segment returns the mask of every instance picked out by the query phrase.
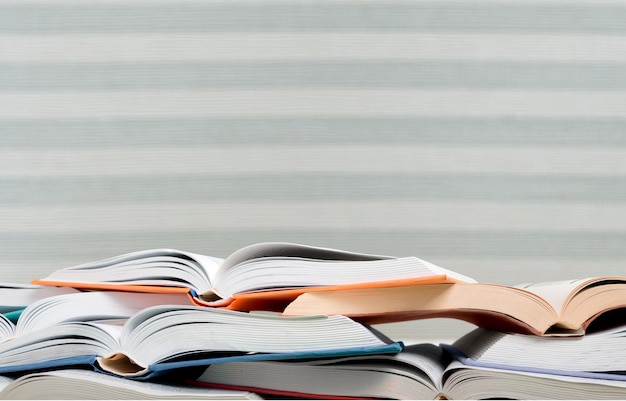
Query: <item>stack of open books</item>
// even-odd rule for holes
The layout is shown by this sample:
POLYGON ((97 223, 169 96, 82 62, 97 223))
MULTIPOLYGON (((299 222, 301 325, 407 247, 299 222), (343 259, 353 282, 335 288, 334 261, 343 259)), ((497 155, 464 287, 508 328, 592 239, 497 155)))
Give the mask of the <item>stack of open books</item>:
POLYGON ((390 257, 288 243, 261 243, 242 248, 224 259, 171 249, 144 250, 54 271, 28 285, 4 285, 0 290, 0 398, 126 398, 252 399, 277 397, 300 398, 467 399, 499 398, 520 399, 626 399, 626 277, 600 277, 514 286, 480 282, 415 257, 390 257), (376 329, 376 324, 438 317, 460 319, 477 327, 449 344, 407 344, 403 338, 388 338, 376 329))

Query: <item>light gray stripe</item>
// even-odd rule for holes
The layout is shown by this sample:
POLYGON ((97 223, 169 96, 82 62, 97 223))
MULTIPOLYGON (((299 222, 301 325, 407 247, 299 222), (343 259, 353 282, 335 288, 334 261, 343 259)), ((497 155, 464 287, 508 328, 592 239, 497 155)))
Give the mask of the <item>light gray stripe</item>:
POLYGON ((401 173, 492 174, 496 172, 503 174, 550 175, 567 176, 585 175, 590 176, 626 175, 626 149, 599 148, 589 149, 568 147, 564 148, 433 146, 408 146, 404 144, 383 145, 289 146, 267 144, 256 146, 177 148, 141 148, 85 149, 80 152, 69 150, 0 150, 0 177, 8 178, 79 177, 100 177, 104 175, 112 177, 146 176, 181 177, 205 176, 209 174, 222 174, 226 176, 257 174, 274 174, 288 171, 293 174, 312 173, 401 173))
POLYGON ((198 91, 164 90, 88 92, 0 93, 0 119, 29 118, 53 118, 59 116, 70 118, 161 117, 295 117, 365 117, 374 115, 393 117, 514 117, 595 118, 623 118, 626 114, 626 92, 548 90, 482 91, 465 89, 455 90, 340 90, 289 89, 285 90, 198 91))
POLYGON ((28 3, 0 3, 0 32, 27 34, 110 32, 114 33, 139 32, 183 33, 188 32, 258 32, 277 31, 282 32, 305 31, 410 31, 519 32, 554 32, 622 33, 626 32, 626 6, 622 3, 570 2, 520 3, 486 1, 468 2, 404 1, 400 2, 352 1, 280 1, 182 2, 171 1, 154 4, 130 2, 98 3, 28 3))
POLYGON ((120 177, 62 178, 64 177, 17 179, 0 179, 0 206, 29 206, 121 204, 152 203, 156 197, 162 203, 245 201, 251 197, 260 202, 285 201, 346 201, 351 200, 432 201, 454 199, 458 201, 541 202, 563 202, 564 198, 569 202, 599 202, 603 204, 626 203, 626 176, 565 177, 561 176, 480 175, 410 174, 405 173, 383 174, 278 174, 234 176, 210 175, 195 177, 182 176, 174 179, 165 179, 161 176, 149 177, 120 177))
MULTIPOLYGON (((79 263, 112 256, 126 252, 156 247, 170 247, 222 257, 226 256, 240 247, 258 242, 271 241, 290 241, 357 251, 402 256, 414 255, 436 263, 438 259, 467 259, 469 264, 472 260, 501 258, 518 261, 544 259, 558 261, 587 261, 589 269, 599 269, 598 264, 618 258, 626 259, 626 233, 593 231, 589 232, 549 232, 527 231, 523 232, 468 230, 419 230, 335 229, 331 230, 306 228, 285 230, 259 228, 243 230, 223 230, 207 228, 206 230, 184 230, 174 233, 155 230, 149 232, 121 231, 112 235, 108 232, 91 231, 84 233, 63 232, 49 233, 35 231, 31 233, 8 233, 0 230, 0 243, 12 245, 4 247, 0 266, 8 270, 13 262, 27 260, 49 265, 56 260, 79 263)), ((500 267, 507 275, 512 274, 504 263, 500 267)), ((463 272, 463 267, 459 263, 458 270, 463 272)))
POLYGON ((108 34, 98 33, 62 35, 0 35, 0 62, 141 62, 170 60, 191 61, 239 61, 270 60, 274 61, 321 60, 436 60, 565 61, 626 62, 626 41, 623 36, 540 34, 506 35, 495 35, 491 33, 373 33, 369 31, 357 33, 324 32, 319 33, 250 33, 182 34, 108 34))
POLYGON ((545 202, 507 203, 491 201, 472 202, 448 200, 426 201, 393 200, 359 201, 314 201, 257 203, 251 198, 245 201, 205 202, 190 201, 175 203, 125 204, 103 205, 8 206, 0 207, 0 219, 3 233, 31 233, 35 231, 49 233, 62 232, 89 233, 95 227, 112 235, 127 230, 139 232, 168 231, 172 233, 191 230, 199 226, 208 227, 225 231, 237 231, 265 227, 270 230, 295 230, 301 228, 333 230, 339 229, 390 230, 406 229, 443 230, 461 229, 474 230, 561 232, 595 231, 621 233, 626 232, 626 204, 570 203, 545 202))
MULTIPOLYGON (((523 248, 528 251, 526 255, 510 257, 503 255, 491 258, 488 254, 483 257, 451 256, 433 256, 432 263, 464 273, 482 282, 491 282, 514 285, 531 282, 546 281, 560 281, 568 279, 593 277, 601 275, 614 276, 623 276, 626 259, 610 251, 608 256, 600 255, 612 246, 598 250, 588 249, 601 241, 593 235, 588 238, 590 243, 582 247, 579 252, 570 252, 564 244, 557 244, 564 253, 562 257, 539 256, 532 256, 536 253, 529 249, 534 243, 520 243, 523 248)), ((575 239, 570 242, 577 246, 582 245, 582 241, 575 239)), ((538 236, 543 239, 551 239, 543 237, 538 236)), ((571 240, 570 236, 564 238, 571 240)))
POLYGON ((298 88, 416 88, 539 89, 600 89, 617 90, 626 88, 626 63, 566 62, 476 62, 459 60, 455 61, 422 61, 404 62, 391 60, 378 62, 324 61, 298 62, 203 62, 95 63, 3 63, 0 67, 0 91, 55 91, 72 92, 105 90, 162 89, 211 89, 216 88, 249 89, 298 88))
POLYGON ((155 148, 217 146, 226 144, 251 145, 269 143, 287 145, 380 144, 479 146, 512 146, 604 148, 626 147, 626 119, 600 119, 516 118, 460 117, 438 118, 433 117, 405 118, 366 117, 356 118, 201 118, 171 119, 159 117, 148 118, 69 119, 62 117, 53 119, 0 119, 0 141, 2 149, 35 149, 40 150, 53 149, 118 148, 122 143, 125 149, 148 147, 155 148))

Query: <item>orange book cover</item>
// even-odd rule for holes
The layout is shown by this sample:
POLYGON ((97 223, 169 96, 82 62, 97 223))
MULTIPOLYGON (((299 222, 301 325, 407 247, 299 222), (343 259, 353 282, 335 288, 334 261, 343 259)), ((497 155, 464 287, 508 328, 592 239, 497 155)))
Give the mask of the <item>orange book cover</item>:
POLYGON ((33 280, 32 284, 62 287, 71 287, 81 290, 107 290, 161 293, 165 294, 178 293, 188 293, 194 304, 238 310, 257 310, 280 311, 289 303, 305 292, 350 289, 402 286, 463 281, 470 282, 474 280, 461 274, 451 271, 415 257, 393 257, 367 254, 286 242, 256 243, 239 249, 224 259, 167 248, 141 250, 53 271, 45 277, 33 280))
POLYGON ((427 284, 455 283, 459 281, 446 275, 436 275, 432 276, 383 281, 327 286, 293 288, 251 292, 236 294, 231 299, 220 300, 212 302, 207 302, 194 298, 196 304, 208 306, 226 308, 226 309, 247 311, 254 310, 260 310, 282 312, 288 304, 304 293, 367 288, 381 288, 427 284))
POLYGON ((425 284, 455 283, 459 281, 444 274, 431 276, 403 279, 352 284, 281 289, 258 291, 236 294, 231 298, 212 301, 203 300, 194 291, 184 287, 145 285, 132 285, 108 283, 82 283, 53 281, 36 279, 31 283, 40 285, 73 287, 81 290, 102 291, 120 291, 158 293, 165 294, 184 293, 188 294, 191 302, 196 305, 244 311, 257 310, 282 312, 287 305, 303 293, 366 288, 382 288, 425 284))
POLYGON ((143 285, 131 285, 107 283, 88 283, 62 282, 34 279, 31 284, 50 286, 65 287, 70 287, 85 291, 117 291, 162 294, 187 294, 190 300, 190 304, 201 305, 192 294, 188 288, 182 287, 165 286, 143 285))
POLYGON ((227 299, 209 300, 202 299, 196 292, 186 287, 147 285, 132 285, 113 283, 84 283, 55 281, 36 279, 31 282, 34 284, 52 286, 71 287, 87 291, 117 291, 140 292, 167 294, 184 293, 188 295, 192 304, 203 306, 233 310, 246 311, 254 310, 276 312, 282 312, 291 302, 304 293, 354 289, 377 288, 448 283, 456 283, 460 281, 444 274, 431 276, 351 284, 294 288, 256 291, 236 294, 227 299))
POLYGON ((165 286, 143 285, 134 285, 111 283, 88 283, 70 282, 54 281, 38 279, 34 279, 31 283, 37 285, 65 287, 71 287, 82 290, 104 290, 136 292, 159 293, 167 294, 182 293, 188 293, 190 289, 183 287, 165 286))

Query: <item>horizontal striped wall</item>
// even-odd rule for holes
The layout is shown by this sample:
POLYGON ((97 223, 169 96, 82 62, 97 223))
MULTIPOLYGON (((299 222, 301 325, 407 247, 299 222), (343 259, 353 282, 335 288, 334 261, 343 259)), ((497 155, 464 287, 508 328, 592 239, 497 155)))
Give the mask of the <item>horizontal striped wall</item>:
MULTIPOLYGON (((626 247, 626 1, 483 1, 251 1, 181 0, 8 1, 0 2, 0 280, 24 282, 54 269, 142 248, 171 247, 223 257, 240 247, 254 242, 282 240, 397 256, 415 255, 483 281, 511 283, 625 273, 626 247)), ((453 337, 468 327, 457 322, 429 321, 389 326, 391 334, 405 338, 453 337)))

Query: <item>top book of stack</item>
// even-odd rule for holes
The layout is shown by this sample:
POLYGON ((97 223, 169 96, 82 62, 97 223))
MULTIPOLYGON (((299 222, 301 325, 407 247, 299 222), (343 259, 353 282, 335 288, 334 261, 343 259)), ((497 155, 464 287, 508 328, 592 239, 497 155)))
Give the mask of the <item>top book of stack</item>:
POLYGON ((144 292, 189 292, 195 304, 246 310, 252 309, 282 311, 286 304, 304 292, 329 289, 348 288, 392 287, 407 285, 441 283, 476 282, 471 278, 443 268, 415 257, 394 257, 352 252, 285 242, 269 242, 255 244, 239 249, 225 259, 172 249, 149 249, 125 254, 102 260, 56 270, 44 278, 33 280, 33 284, 101 290, 122 290, 144 292))
MULTIPOLYGON (((491 283, 480 283, 469 277, 414 257, 394 257, 368 254, 282 242, 257 243, 240 249, 224 259, 171 249, 156 249, 134 252, 103 260, 57 270, 41 280, 33 280, 35 284, 91 289, 164 293, 188 293, 193 304, 243 311, 261 310, 279 312, 285 315, 343 315, 368 324, 376 324, 438 317, 465 320, 477 326, 505 332, 516 332, 544 336, 579 336, 585 334, 592 323, 606 324, 607 312, 626 308, 626 277, 604 276, 556 282, 543 282, 514 286, 491 283)), ((607 319, 619 324, 626 323, 623 319, 607 319)))

